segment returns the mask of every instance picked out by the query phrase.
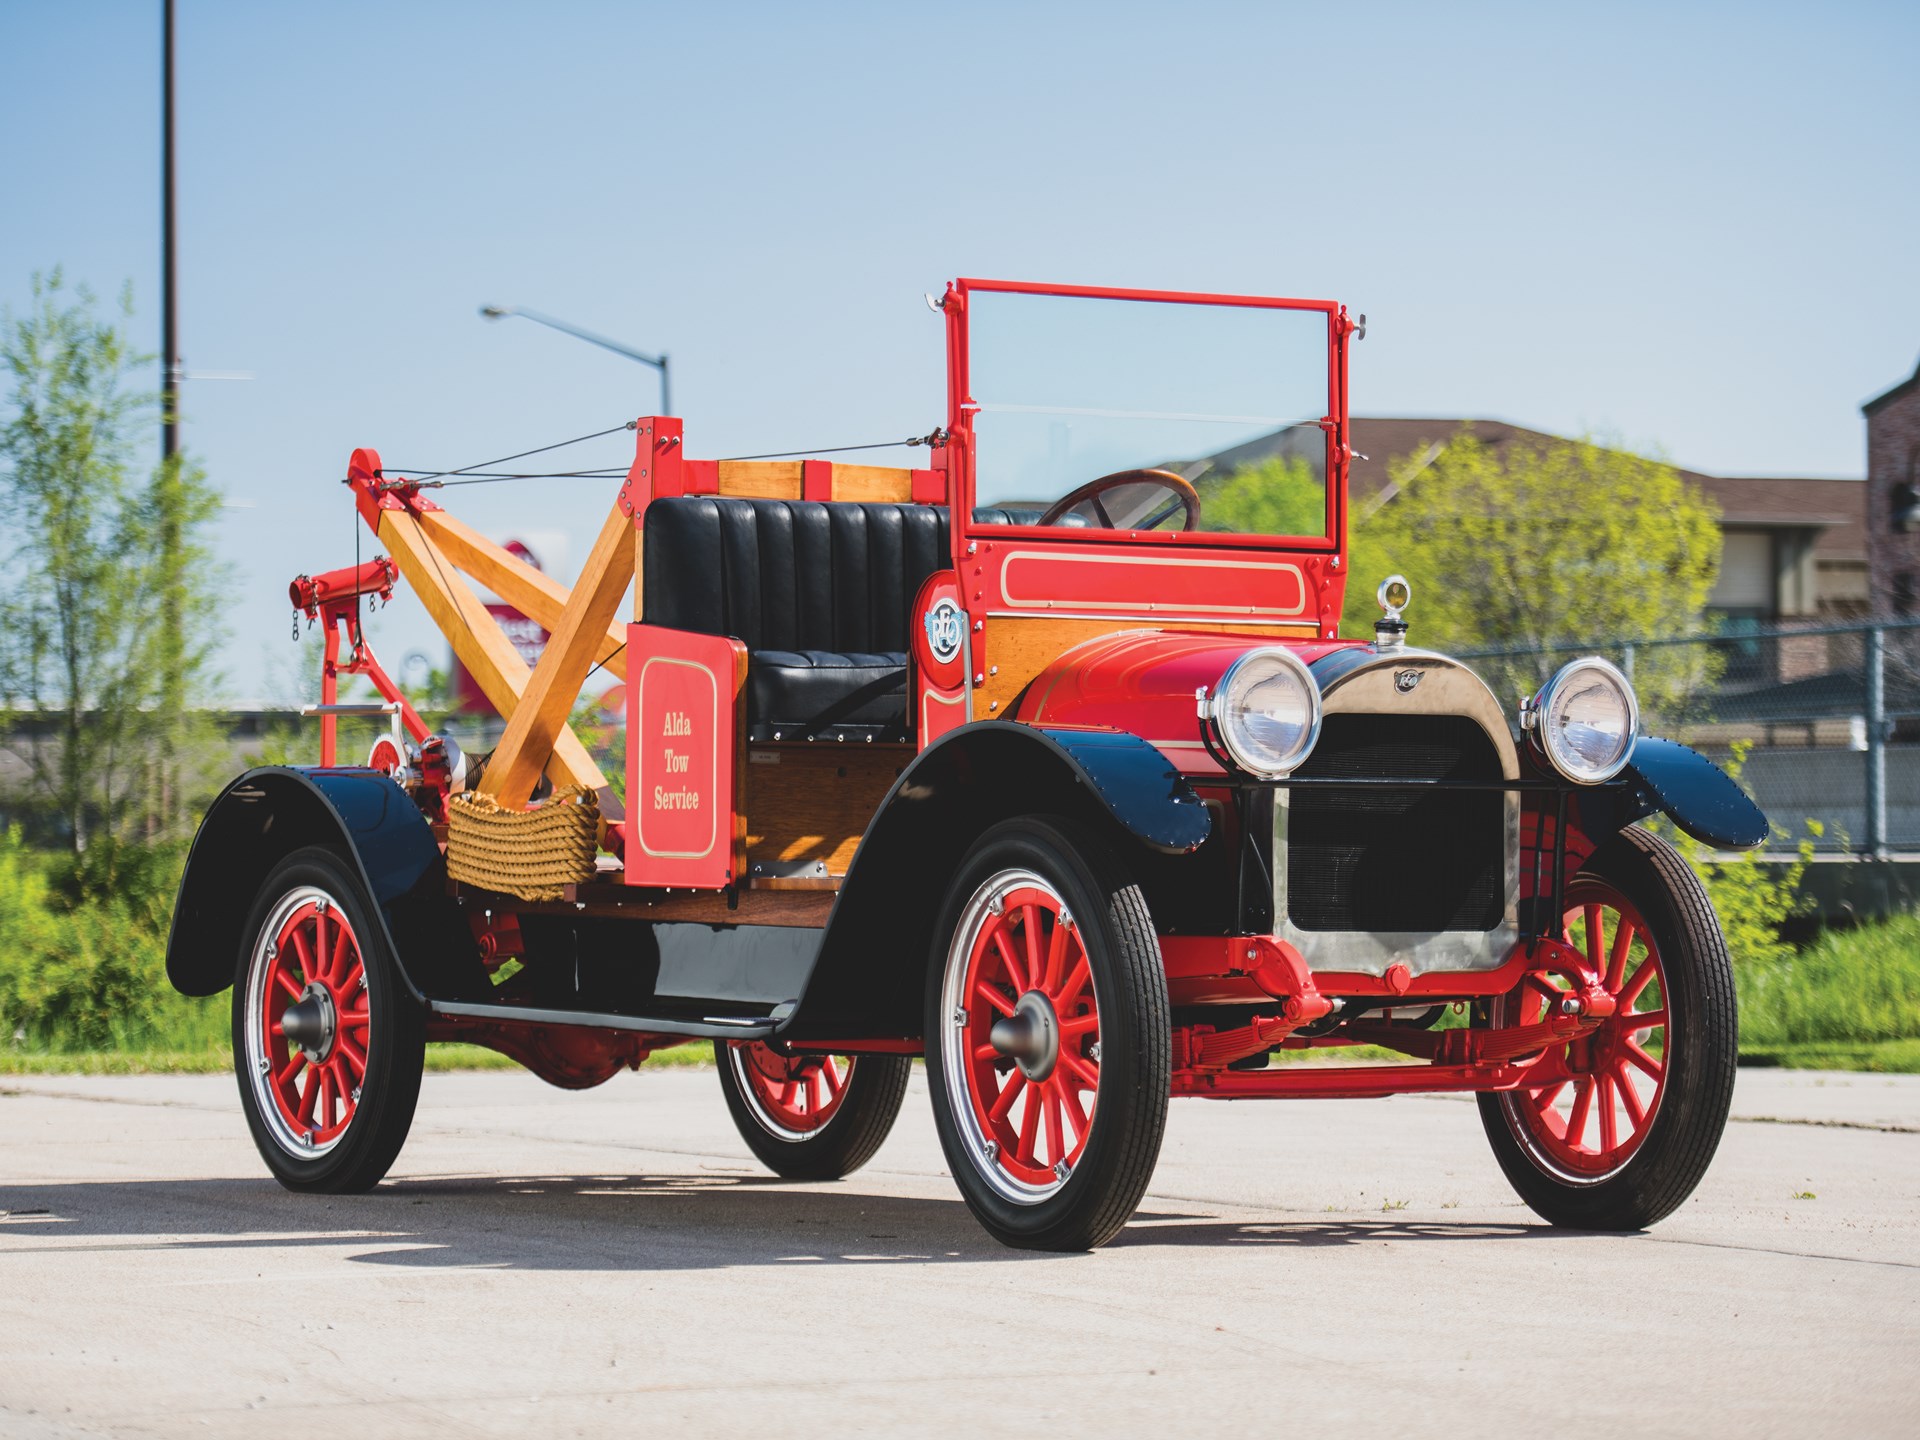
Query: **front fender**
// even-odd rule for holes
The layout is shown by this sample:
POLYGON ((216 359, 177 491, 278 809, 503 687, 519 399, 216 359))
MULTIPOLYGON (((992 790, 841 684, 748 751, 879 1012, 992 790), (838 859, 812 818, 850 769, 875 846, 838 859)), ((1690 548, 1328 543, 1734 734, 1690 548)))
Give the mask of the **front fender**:
POLYGON ((430 883, 440 873, 441 854, 429 824, 402 789, 387 776, 373 770, 259 767, 234 780, 211 804, 192 843, 174 909, 167 947, 167 974, 176 989, 190 996, 213 996, 233 983, 244 923, 271 868, 292 851, 310 845, 330 846, 349 857, 377 906, 390 948, 416 995, 423 993, 408 965, 406 940, 416 927, 417 915, 399 913, 431 904, 442 888, 430 883))
POLYGON ((935 920, 955 869, 974 840, 992 824, 1015 815, 1052 813, 1074 816, 1111 833, 1122 852, 1130 845, 1161 856, 1196 851, 1212 831, 1212 816, 1162 752, 1136 736, 1112 730, 1038 728, 1017 722, 981 721, 950 731, 920 754, 895 783, 870 824, 842 884, 798 1008, 780 1036, 788 1040, 919 1035, 923 987, 935 920))
POLYGON ((1631 762, 1622 774, 1632 782, 1611 829, 1618 829, 1657 812, 1666 814, 1687 834, 1704 843, 1725 849, 1744 849, 1762 844, 1772 832, 1767 816, 1718 765, 1680 742, 1645 736, 1637 741, 1631 762))

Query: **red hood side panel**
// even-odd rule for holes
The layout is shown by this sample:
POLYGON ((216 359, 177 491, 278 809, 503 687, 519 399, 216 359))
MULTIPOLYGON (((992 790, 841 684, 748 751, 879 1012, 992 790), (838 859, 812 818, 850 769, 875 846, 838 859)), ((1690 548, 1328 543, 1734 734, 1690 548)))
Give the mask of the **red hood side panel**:
POLYGON ((1200 738, 1195 696, 1199 686, 1214 687, 1229 666, 1249 649, 1280 644, 1309 664, 1333 651, 1362 645, 1359 641, 1285 641, 1269 635, 1190 632, 1142 628, 1099 637, 1072 648, 1048 665, 1028 687, 1014 718, 1032 725, 1110 729, 1133 733, 1158 745, 1184 774, 1217 775, 1221 770, 1208 756, 1200 738))

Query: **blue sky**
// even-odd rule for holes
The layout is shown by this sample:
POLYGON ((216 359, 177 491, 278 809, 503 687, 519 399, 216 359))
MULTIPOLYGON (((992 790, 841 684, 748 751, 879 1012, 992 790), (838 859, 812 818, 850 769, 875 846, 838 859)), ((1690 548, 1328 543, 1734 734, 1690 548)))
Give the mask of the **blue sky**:
MULTIPOLYGON (((690 455, 718 456, 920 434, 942 419, 940 325, 918 298, 955 273, 1336 297, 1371 317, 1353 374, 1356 413, 1494 416, 1557 432, 1593 431, 1720 474, 1860 474, 1862 401, 1914 371, 1920 341, 1920 8, 1909 4, 1422 5, 250 4, 180 0, 183 351, 192 368, 253 371, 254 381, 191 386, 186 436, 229 497, 220 544, 235 564, 226 693, 260 696, 287 659, 286 580, 352 560, 351 512, 337 480, 354 445, 374 445, 394 464, 458 465, 614 424, 656 404, 653 372, 522 321, 482 323, 480 303, 525 304, 672 356, 690 455)), ((20 305, 32 270, 58 265, 107 294, 133 281, 140 340, 157 345, 158 2, 0 3, 0 304, 20 305)), ((580 560, 612 494, 605 481, 465 490, 456 505, 476 525, 580 560)), ((443 648, 411 600, 371 627, 388 660, 443 648)), ((628 458, 612 439, 577 452, 586 464, 628 458)))

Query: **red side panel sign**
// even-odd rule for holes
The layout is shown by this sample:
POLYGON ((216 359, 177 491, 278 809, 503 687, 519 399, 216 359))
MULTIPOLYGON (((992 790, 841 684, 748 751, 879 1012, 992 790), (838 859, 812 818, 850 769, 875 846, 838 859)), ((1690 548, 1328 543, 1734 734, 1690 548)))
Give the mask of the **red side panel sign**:
POLYGON ((635 625, 629 627, 629 694, 626 878, 632 884, 719 888, 731 882, 734 857, 734 781, 739 732, 736 709, 745 651, 730 639, 635 625))

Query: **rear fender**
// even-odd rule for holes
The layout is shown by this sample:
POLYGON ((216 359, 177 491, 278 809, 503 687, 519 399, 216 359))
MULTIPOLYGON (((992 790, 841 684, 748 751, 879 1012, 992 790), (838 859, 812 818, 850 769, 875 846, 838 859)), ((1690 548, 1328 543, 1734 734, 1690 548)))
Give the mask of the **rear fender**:
POLYGON ((984 720, 952 730, 928 747, 896 781, 861 841, 839 893, 799 1007, 780 1035, 784 1039, 918 1037, 927 958, 940 905, 961 857, 986 828, 1016 814, 1072 815, 1111 834, 1122 857, 1149 864, 1154 857, 1188 855, 1209 838, 1213 821, 1205 805, 1162 753, 1137 736, 1109 730, 1045 730, 1019 723, 984 720))
POLYGON ((251 770, 228 786, 209 807, 190 850, 174 910, 167 948, 167 975, 177 990, 192 996, 215 995, 233 983, 245 923, 260 888, 273 867, 296 849, 317 845, 337 850, 353 864, 370 895, 407 984, 418 998, 432 992, 443 968, 460 962, 456 943, 465 928, 445 895, 443 859, 430 826, 405 792, 386 775, 371 770, 264 767, 251 770))

